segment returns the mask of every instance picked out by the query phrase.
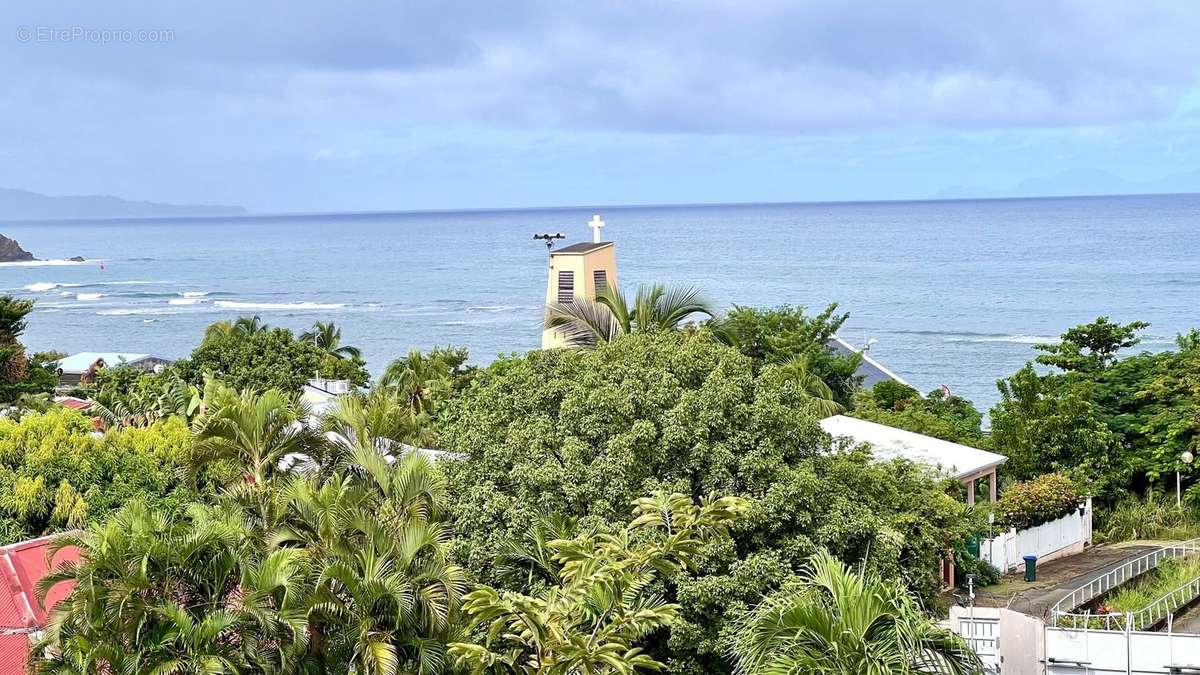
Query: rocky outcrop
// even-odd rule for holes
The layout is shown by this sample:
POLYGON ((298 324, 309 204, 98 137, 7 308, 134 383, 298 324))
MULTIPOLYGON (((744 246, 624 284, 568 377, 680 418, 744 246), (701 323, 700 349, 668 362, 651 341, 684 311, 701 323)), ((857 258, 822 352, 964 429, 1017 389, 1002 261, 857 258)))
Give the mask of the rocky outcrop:
POLYGON ((17 241, 0 235, 0 262, 7 262, 30 261, 37 259, 30 253, 21 248, 17 241))

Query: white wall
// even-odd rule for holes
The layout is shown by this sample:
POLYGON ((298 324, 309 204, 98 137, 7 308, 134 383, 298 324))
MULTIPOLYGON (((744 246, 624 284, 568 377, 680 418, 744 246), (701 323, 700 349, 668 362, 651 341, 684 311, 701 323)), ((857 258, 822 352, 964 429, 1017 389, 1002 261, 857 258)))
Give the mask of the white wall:
POLYGON ((1171 672, 1172 667, 1181 668, 1183 672, 1195 672, 1200 662, 1200 635, 1139 632, 1127 634, 1121 632, 1092 630, 1088 631, 1053 628, 1045 628, 1045 651, 1047 658, 1047 675, 1064 675, 1122 673, 1142 674, 1171 672))

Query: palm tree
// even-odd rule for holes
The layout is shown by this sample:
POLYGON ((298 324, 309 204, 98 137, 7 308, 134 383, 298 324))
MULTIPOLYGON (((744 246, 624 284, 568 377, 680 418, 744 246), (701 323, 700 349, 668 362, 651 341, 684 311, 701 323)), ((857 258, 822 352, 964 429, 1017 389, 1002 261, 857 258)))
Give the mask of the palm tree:
POLYGON ((195 506, 187 514, 152 512, 136 501, 104 524, 93 525, 89 530, 60 536, 52 545, 55 550, 72 545, 81 551, 80 562, 60 565, 38 583, 43 596, 58 583, 72 582, 75 590, 55 607, 46 631, 34 652, 47 655, 36 672, 73 674, 113 672, 186 674, 287 671, 308 644, 304 629, 307 565, 303 550, 263 550, 238 508, 195 506))
POLYGON ((269 390, 261 394, 245 391, 236 396, 225 394, 192 423, 192 442, 190 462, 194 473, 205 464, 220 460, 234 460, 244 467, 246 481, 254 485, 261 485, 281 471, 281 461, 289 455, 309 456, 321 443, 320 436, 305 423, 311 415, 307 407, 288 398, 277 390, 269 390))
POLYGON ((782 386, 794 389, 821 419, 845 412, 845 407, 835 401, 832 389, 818 376, 810 371, 807 358, 803 357, 794 357, 777 366, 769 366, 764 371, 764 377, 773 378, 782 386))
POLYGON ((377 383, 380 389, 394 392, 400 396, 410 412, 415 416, 424 415, 431 415, 435 412, 438 401, 438 395, 446 391, 451 383, 451 368, 436 352, 425 355, 414 349, 409 352, 407 356, 394 360, 387 367, 377 383))
POLYGON ((262 322, 258 315, 252 316, 242 316, 233 321, 223 320, 212 323, 206 328, 202 343, 215 338, 233 335, 240 336, 250 335, 268 330, 268 326, 262 322))
POLYGON ((451 533, 442 520, 447 499, 445 484, 428 459, 416 454, 407 454, 391 464, 371 448, 355 448, 343 472, 318 485, 309 479, 296 479, 279 493, 289 502, 288 517, 271 538, 275 546, 302 546, 314 563, 315 580, 308 617, 314 655, 321 672, 349 672, 394 675, 401 672, 434 675, 443 670, 446 643, 461 638, 457 615, 466 587, 465 571, 449 562, 445 549, 451 533))
POLYGON ((325 472, 341 470, 359 448, 393 460, 415 447, 427 446, 436 440, 426 415, 413 415, 406 402, 396 392, 380 389, 363 396, 347 395, 339 397, 322 420, 322 429, 327 436, 323 456, 317 459, 325 472))
POLYGON ((610 341, 621 335, 637 332, 649 332, 678 329, 687 318, 695 314, 701 314, 710 317, 714 315, 712 307, 695 288, 668 288, 661 284, 639 287, 631 306, 620 288, 610 287, 598 292, 595 299, 579 299, 569 302, 552 303, 547 307, 544 327, 562 331, 569 345, 587 347, 610 341))
POLYGON ((315 321, 312 329, 304 332, 300 336, 300 341, 313 343, 325 354, 337 359, 350 359, 361 358, 361 350, 356 347, 341 344, 342 330, 332 322, 315 321))
POLYGON ((815 554, 800 582, 766 599, 742 621, 733 649, 739 675, 768 675, 800 673, 823 675, 961 675, 982 673, 981 661, 959 636, 929 620, 914 597, 899 585, 854 573, 829 553, 815 554))

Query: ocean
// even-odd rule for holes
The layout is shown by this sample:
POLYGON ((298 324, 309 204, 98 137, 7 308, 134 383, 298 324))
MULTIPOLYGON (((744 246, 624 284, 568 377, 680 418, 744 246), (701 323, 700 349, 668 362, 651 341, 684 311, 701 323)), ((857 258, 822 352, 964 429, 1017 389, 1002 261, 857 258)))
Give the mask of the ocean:
POLYGON ((332 320, 343 328, 345 342, 361 347, 374 373, 411 348, 466 345, 476 363, 538 347, 547 253, 533 233, 562 231, 569 242, 590 240, 587 219, 599 212, 607 223, 603 238, 616 242, 620 280, 627 291, 649 281, 698 286, 719 306, 803 305, 815 312, 834 301, 851 316, 840 334, 856 346, 875 339, 870 354, 924 392, 945 385, 985 409, 998 399, 995 383, 1035 356, 1033 345, 1102 314, 1123 322, 1139 319, 1152 322, 1141 346, 1151 350, 1169 348, 1175 334, 1200 324, 1200 195, 1145 196, 904 202, 565 208, 517 210, 265 216, 228 218, 0 223, 0 231, 48 263, 0 265, 0 289, 38 302, 23 341, 33 350, 140 352, 175 358, 188 354, 210 322, 254 313, 270 324, 303 330, 317 320, 332 320), (80 254, 87 263, 66 264, 61 260, 80 254))

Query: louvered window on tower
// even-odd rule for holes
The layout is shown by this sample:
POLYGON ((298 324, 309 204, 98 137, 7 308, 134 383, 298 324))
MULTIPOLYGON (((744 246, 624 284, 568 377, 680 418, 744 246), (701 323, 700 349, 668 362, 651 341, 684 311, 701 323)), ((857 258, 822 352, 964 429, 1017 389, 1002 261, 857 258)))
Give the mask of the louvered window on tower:
POLYGON ((607 289, 607 275, 605 270, 596 270, 594 273, 594 283, 595 293, 598 294, 607 289))
POLYGON ((569 271, 561 271, 558 275, 558 293, 557 298, 559 303, 566 303, 573 302, 574 298, 574 273, 569 271))

